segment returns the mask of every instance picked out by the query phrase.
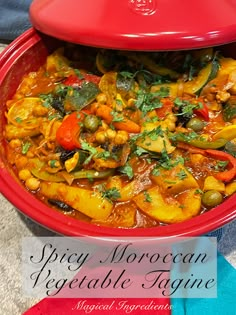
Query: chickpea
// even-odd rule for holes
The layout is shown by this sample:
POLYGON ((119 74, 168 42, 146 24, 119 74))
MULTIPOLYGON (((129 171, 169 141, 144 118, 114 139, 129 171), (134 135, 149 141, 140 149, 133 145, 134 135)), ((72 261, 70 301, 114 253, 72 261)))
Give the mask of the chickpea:
POLYGON ((30 190, 34 191, 38 189, 40 186, 40 181, 37 179, 33 177, 29 177, 31 178, 28 178, 25 182, 26 187, 30 190))
POLYGON ((111 140, 113 140, 115 137, 117 133, 116 132, 116 131, 109 128, 109 129, 106 130, 106 134, 108 139, 111 140))
POLYGON ((98 143, 102 143, 101 144, 106 142, 107 138, 106 132, 102 131, 100 131, 96 133, 95 138, 98 143))
POLYGON ((12 149, 18 148, 19 146, 20 148, 22 143, 20 139, 12 139, 9 144, 12 149))
POLYGON ((18 175, 21 180, 25 181, 31 177, 31 172, 27 169, 24 169, 20 170, 18 175))
POLYGON ((116 135, 114 139, 114 143, 118 145, 120 145, 124 144, 128 141, 129 137, 128 133, 126 132, 127 131, 119 130, 116 135))

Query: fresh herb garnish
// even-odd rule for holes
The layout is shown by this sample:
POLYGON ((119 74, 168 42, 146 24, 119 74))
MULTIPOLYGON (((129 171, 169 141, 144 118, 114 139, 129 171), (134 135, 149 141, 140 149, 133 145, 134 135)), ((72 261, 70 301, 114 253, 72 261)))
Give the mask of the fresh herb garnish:
POLYGON ((189 176, 187 174, 183 169, 181 170, 176 174, 179 179, 182 180, 183 180, 189 176))
POLYGON ((115 187, 114 187, 107 189, 106 190, 105 184, 101 184, 99 185, 98 185, 94 188, 98 188, 96 189, 101 193, 102 197, 107 199, 108 200, 112 202, 112 201, 116 200, 121 197, 119 190, 115 187))
POLYGON ((190 117, 195 109, 199 109, 203 107, 203 104, 200 102, 195 103, 191 103, 191 102, 187 100, 183 100, 177 97, 174 101, 175 108, 176 107, 178 112, 174 115, 178 116, 182 116, 180 115, 186 116, 186 115, 190 117))
POLYGON ((99 158, 105 160, 112 157, 111 153, 108 151, 102 151, 104 152, 100 152, 96 154, 96 158, 99 158))
POLYGON ((51 105, 53 101, 53 96, 50 92, 49 94, 40 94, 39 96, 42 100, 42 102, 43 100, 42 105, 47 108, 51 107, 51 105))
POLYGON ((24 154, 25 155, 28 151, 31 146, 31 143, 29 142, 25 142, 22 146, 22 154, 24 154))
POLYGON ((16 117, 15 120, 17 123, 22 123, 22 118, 18 117, 16 117))
POLYGON ((84 150, 89 152, 90 154, 86 160, 84 162, 85 165, 89 163, 96 154, 98 153, 96 148, 95 148, 86 142, 84 140, 81 144, 81 148, 84 150))
POLYGON ((84 77, 80 70, 78 69, 74 69, 74 71, 76 75, 79 79, 84 79, 84 77))
POLYGON ((57 160, 50 160, 49 164, 51 168, 56 168, 57 166, 57 160))
POLYGON ((123 174, 127 175, 129 179, 132 179, 134 175, 133 169, 128 162, 126 164, 118 169, 120 173, 121 172, 123 174))
POLYGON ((117 112, 113 110, 111 113, 111 114, 113 117, 112 122, 120 122, 124 121, 124 118, 117 112))
POLYGON ((216 171, 224 171, 229 162, 227 161, 217 161, 217 162, 214 168, 216 171))
POLYGON ((170 89, 161 87, 159 91, 153 92, 154 93, 143 91, 145 90, 140 90, 137 94, 137 99, 135 103, 136 107, 140 109, 144 114, 157 108, 161 108, 163 105, 161 101, 161 97, 162 98, 169 96, 169 90, 170 89))
POLYGON ((151 197, 147 191, 142 192, 144 193, 145 198, 145 202, 152 202, 152 198, 151 197))
POLYGON ((203 193, 204 192, 200 189, 196 189, 195 191, 195 195, 196 194, 202 195, 203 193))

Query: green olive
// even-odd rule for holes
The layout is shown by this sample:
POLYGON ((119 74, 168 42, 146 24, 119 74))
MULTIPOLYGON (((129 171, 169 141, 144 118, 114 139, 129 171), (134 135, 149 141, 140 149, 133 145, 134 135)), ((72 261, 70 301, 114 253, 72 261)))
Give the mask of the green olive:
POLYGON ((202 201, 203 205, 207 207, 207 208, 211 208, 216 206, 220 204, 223 200, 222 194, 218 191, 214 190, 208 190, 210 191, 206 191, 202 196, 202 201))
POLYGON ((204 127, 204 122, 200 119, 196 117, 192 118, 191 118, 186 125, 186 127, 191 129, 196 132, 201 131, 204 127))
POLYGON ((91 132, 95 132, 98 128, 100 123, 100 119, 97 116, 93 115, 87 115, 84 120, 84 126, 87 130, 91 132))

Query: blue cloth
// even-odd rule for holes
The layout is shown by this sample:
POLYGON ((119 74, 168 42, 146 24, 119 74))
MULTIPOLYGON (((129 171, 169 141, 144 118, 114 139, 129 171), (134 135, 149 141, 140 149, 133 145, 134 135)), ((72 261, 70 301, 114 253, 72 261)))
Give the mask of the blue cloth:
POLYGON ((201 314, 214 315, 236 315, 236 302, 235 304, 236 296, 236 271, 234 267, 230 265, 222 255, 218 252, 217 259, 217 298, 186 299, 182 299, 174 298, 171 299, 172 311, 172 315, 197 315, 201 314))
POLYGON ((28 13, 30 4, 31 4, 32 0, 0 0, 0 39, 3 40, 10 41, 14 39, 26 30, 32 26, 30 22, 28 13))

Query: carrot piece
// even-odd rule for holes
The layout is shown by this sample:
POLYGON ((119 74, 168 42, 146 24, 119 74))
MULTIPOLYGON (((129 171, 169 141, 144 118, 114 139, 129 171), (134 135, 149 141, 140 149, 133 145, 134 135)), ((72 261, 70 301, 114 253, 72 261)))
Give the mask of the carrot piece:
POLYGON ((110 124, 112 122, 113 118, 112 113, 111 115, 112 111, 112 108, 108 107, 110 106, 104 105, 99 105, 99 107, 97 107, 96 111, 96 115, 101 118, 105 120, 106 123, 110 124))
POLYGON ((129 133, 139 133, 141 129, 139 125, 133 121, 125 117, 121 114, 117 113, 115 117, 114 116, 112 112, 113 112, 113 109, 106 105, 101 105, 97 108, 96 113, 96 115, 101 118, 105 120, 105 122, 109 124, 112 123, 116 129, 121 130, 127 131, 129 133), (118 119, 119 121, 114 121, 118 119))

